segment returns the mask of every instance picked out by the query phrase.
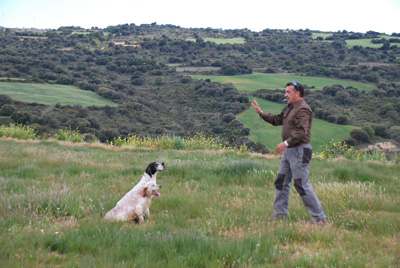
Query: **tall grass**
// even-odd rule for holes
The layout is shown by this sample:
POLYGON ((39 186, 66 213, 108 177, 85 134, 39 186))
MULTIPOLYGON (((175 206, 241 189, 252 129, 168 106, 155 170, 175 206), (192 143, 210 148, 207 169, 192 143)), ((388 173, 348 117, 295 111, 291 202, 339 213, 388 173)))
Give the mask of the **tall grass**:
POLYGON ((194 135, 184 138, 176 136, 165 135, 161 136, 153 137, 139 137, 135 135, 123 139, 120 137, 115 138, 110 144, 117 146, 127 146, 142 147, 155 148, 166 149, 189 150, 220 150, 235 151, 248 152, 247 147, 244 145, 239 148, 235 148, 230 146, 226 143, 214 137, 206 137, 203 133, 198 133, 194 135))
MULTIPOLYGON (((242 153, 249 152, 247 146, 243 144, 240 148, 233 147, 217 138, 211 137, 206 137, 203 133, 198 133, 194 135, 184 138, 167 135, 151 137, 146 137, 130 136, 126 138, 117 137, 109 143, 109 145, 118 147, 127 146, 152 148, 165 149, 188 150, 218 150, 242 152, 242 153)), ((37 137, 37 132, 32 128, 18 124, 10 124, 10 126, 0 125, 0 136, 10 137, 20 139, 41 139, 37 137)), ((42 137, 42 139, 54 139, 60 141, 66 141, 80 143, 86 141, 85 135, 80 133, 78 130, 72 130, 70 127, 65 129, 59 129, 58 133, 51 136, 42 137)), ((96 142, 95 138, 91 138, 90 142, 96 142)))
POLYGON ((399 261, 400 174, 398 165, 385 165, 367 161, 314 159, 310 164, 311 181, 331 223, 328 227, 312 226, 307 223, 310 217, 296 191, 292 191, 288 220, 284 222, 269 222, 264 219, 272 213, 275 187, 274 183, 279 167, 279 158, 270 158, 226 151, 221 153, 209 151, 181 151, 158 149, 112 151, 99 148, 66 147, 51 143, 24 143, 7 140, 0 140, 0 245, 1 267, 252 267, 398 267, 399 261), (162 185, 161 197, 152 199, 151 217, 146 219, 143 225, 120 222, 107 222, 102 219, 105 213, 115 205, 117 201, 139 181, 148 163, 161 160, 166 163, 166 170, 157 174, 157 183, 162 185))
POLYGON ((10 124, 9 126, 3 125, 0 126, 0 137, 8 137, 20 139, 24 140, 31 139, 33 140, 37 138, 37 132, 33 129, 35 128, 31 128, 28 126, 20 124, 10 124))
POLYGON ((384 153, 377 150, 367 151, 369 150, 356 149, 341 142, 336 142, 332 139, 329 144, 324 144, 322 150, 318 153, 313 155, 325 159, 333 159, 343 157, 347 159, 356 160, 367 160, 384 162, 387 161, 386 155, 384 153))

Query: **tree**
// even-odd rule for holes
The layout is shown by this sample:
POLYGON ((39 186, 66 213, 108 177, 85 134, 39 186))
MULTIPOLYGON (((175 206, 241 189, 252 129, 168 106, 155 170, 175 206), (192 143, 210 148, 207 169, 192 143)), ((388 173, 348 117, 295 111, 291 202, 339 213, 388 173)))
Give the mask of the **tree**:
POLYGON ((343 125, 347 125, 349 124, 349 120, 347 116, 341 115, 342 116, 338 116, 336 122, 338 124, 343 125))
POLYGON ((363 126, 362 129, 367 132, 370 137, 372 137, 374 135, 374 131, 371 126, 367 125, 365 126, 363 126))
POLYGON ((14 102, 12 98, 7 95, 0 94, 0 107, 1 107, 6 104, 13 104, 14 102))
POLYGON ((337 120, 336 116, 332 115, 330 115, 327 117, 327 121, 331 123, 335 123, 337 120))
POLYGON ((11 116, 16 110, 17 112, 17 108, 14 105, 8 104, 3 105, 0 109, 0 115, 3 116, 11 116))
POLYGON ((335 98, 335 102, 338 104, 347 105, 353 104, 354 103, 352 98, 348 92, 344 91, 338 91, 336 94, 335 98))
POLYGON ((352 129, 350 133, 351 137, 361 143, 370 143, 370 138, 367 132, 361 129, 352 129))
POLYGON ((119 136, 119 132, 114 129, 108 128, 104 129, 101 129, 98 133, 98 137, 101 142, 109 142, 113 140, 119 136))
POLYGON ((11 117, 15 123, 20 124, 25 124, 30 122, 31 116, 28 112, 23 112, 15 111, 11 116, 11 117))
POLYGON ((375 126, 374 131, 376 136, 378 136, 384 138, 390 138, 390 135, 386 128, 387 127, 381 126, 375 126))
POLYGON ((226 123, 229 123, 236 118, 234 115, 235 114, 229 113, 225 114, 221 117, 221 119, 222 121, 226 123))

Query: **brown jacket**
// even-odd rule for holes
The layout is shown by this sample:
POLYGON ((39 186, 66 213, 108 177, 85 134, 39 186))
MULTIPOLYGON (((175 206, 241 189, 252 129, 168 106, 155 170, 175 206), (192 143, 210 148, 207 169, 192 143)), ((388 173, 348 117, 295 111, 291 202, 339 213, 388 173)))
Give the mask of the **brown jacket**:
POLYGON ((289 104, 283 109, 281 113, 277 115, 273 115, 268 113, 262 113, 260 116, 263 120, 275 126, 279 125, 283 125, 282 132, 282 140, 285 141, 286 140, 290 147, 298 146, 302 144, 306 144, 310 143, 311 136, 312 118, 312 112, 311 108, 307 105, 303 98, 293 104, 289 104))

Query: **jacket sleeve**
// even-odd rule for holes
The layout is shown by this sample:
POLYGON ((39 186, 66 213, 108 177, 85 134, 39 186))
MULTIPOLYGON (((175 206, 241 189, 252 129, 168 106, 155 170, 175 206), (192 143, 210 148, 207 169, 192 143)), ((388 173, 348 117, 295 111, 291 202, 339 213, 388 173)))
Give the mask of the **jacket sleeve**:
POLYGON ((283 113, 275 115, 273 115, 269 113, 262 113, 260 116, 263 120, 275 126, 282 125, 283 123, 283 113))
POLYGON ((310 123, 310 119, 312 116, 312 112, 306 109, 302 109, 296 114, 295 123, 296 127, 291 133, 290 137, 286 140, 290 146, 297 146, 301 144, 304 140, 307 135, 307 131, 311 128, 309 127, 310 123))

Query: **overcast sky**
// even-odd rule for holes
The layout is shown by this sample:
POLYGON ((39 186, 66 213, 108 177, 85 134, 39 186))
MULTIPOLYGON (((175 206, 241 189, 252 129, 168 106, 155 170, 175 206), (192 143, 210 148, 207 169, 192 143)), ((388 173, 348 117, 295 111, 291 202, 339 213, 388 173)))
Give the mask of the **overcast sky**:
POLYGON ((187 28, 194 28, 249 29, 253 31, 261 31, 265 29, 305 29, 327 31, 333 31, 344 30, 358 32, 365 32, 370 30, 390 34, 394 32, 400 33, 400 0, 337 0, 333 1, 315 0, 277 0, 273 1, 265 0, 203 0, 199 1, 181 0, 25 0, 0 0, 1 26, 6 27, 56 29, 62 26, 79 26, 85 28, 97 27, 104 28, 108 26, 133 23, 137 25, 153 23, 162 24, 170 24, 187 28))

